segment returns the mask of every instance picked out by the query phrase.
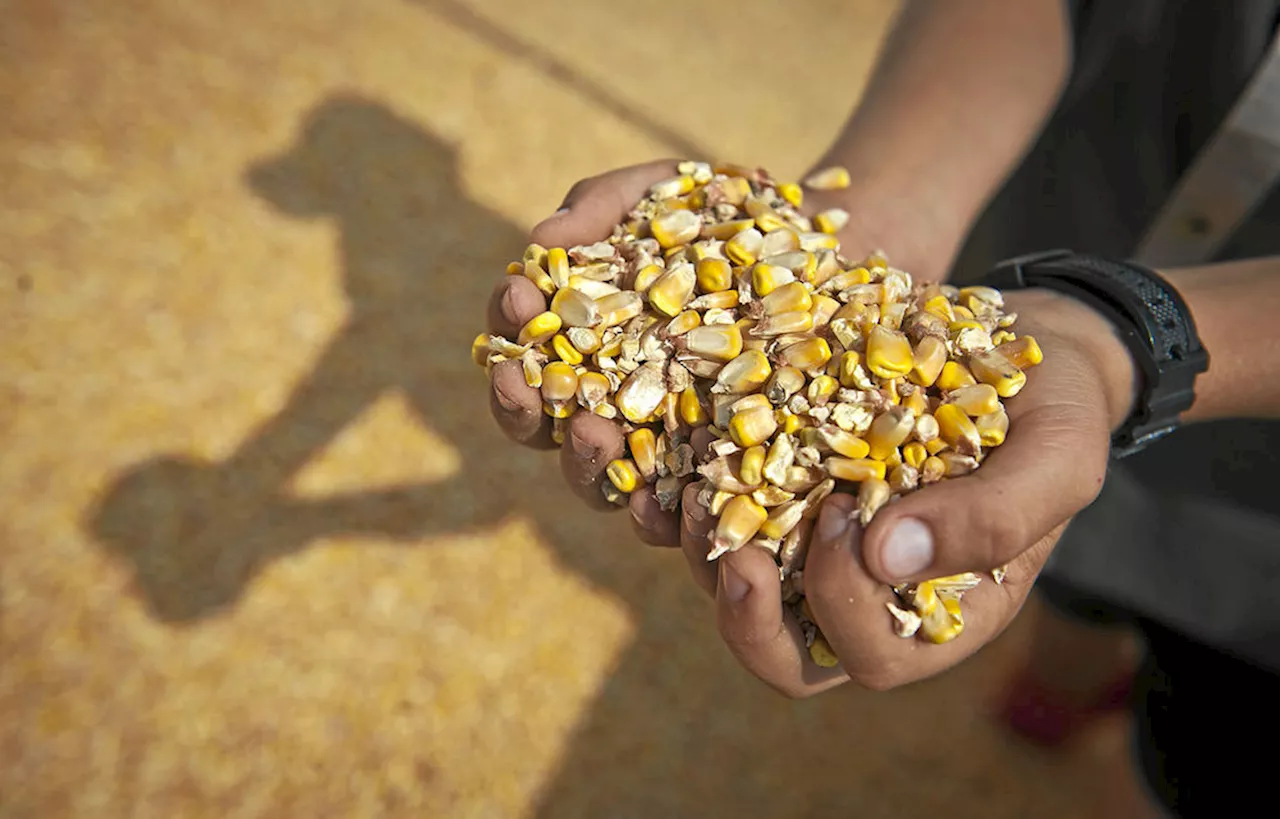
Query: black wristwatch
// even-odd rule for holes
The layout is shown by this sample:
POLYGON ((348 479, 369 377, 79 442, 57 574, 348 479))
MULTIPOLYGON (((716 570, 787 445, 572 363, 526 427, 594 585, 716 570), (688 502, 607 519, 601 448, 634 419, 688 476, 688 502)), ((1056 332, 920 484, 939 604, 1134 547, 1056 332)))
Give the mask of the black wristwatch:
POLYGON ((1176 290, 1157 273, 1134 263, 1108 260, 1061 249, 1005 260, 983 277, 981 283, 1003 290, 1039 287, 1058 291, 1084 301, 1112 320, 1130 350, 1140 372, 1141 382, 1133 413, 1112 436, 1112 458, 1123 458, 1135 453, 1179 427, 1181 415, 1194 403, 1196 377, 1208 368, 1209 357, 1198 336, 1190 310, 1176 290))

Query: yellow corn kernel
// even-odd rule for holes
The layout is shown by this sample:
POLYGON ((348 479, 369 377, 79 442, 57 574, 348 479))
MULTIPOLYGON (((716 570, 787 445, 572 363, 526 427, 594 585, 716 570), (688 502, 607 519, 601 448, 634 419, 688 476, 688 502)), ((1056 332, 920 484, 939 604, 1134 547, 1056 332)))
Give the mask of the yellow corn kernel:
POLYGON ((948 444, 962 454, 976 454, 980 449, 980 437, 975 424, 957 404, 942 404, 934 414, 939 426, 939 436, 948 444))
POLYGON ((834 429, 824 429, 821 433, 822 440, 834 451, 843 457, 855 460, 859 460, 867 458, 872 448, 865 440, 850 432, 836 428, 834 429))
POLYGON ((999 352, 992 350, 987 352, 971 356, 969 360, 970 371, 977 380, 983 383, 992 385, 1001 399, 1015 396, 1025 385, 1027 377, 1015 364, 999 352))
MULTIPOLYGON (((788 226, 774 229, 764 234, 760 252, 757 256, 762 259, 768 259, 772 263, 774 258, 794 252, 799 252, 800 243, 798 233, 788 226)), ((801 278, 801 271, 795 269, 788 266, 797 277, 801 278)))
POLYGON ((1001 407, 999 397, 994 387, 987 384, 976 384, 953 391, 948 396, 947 401, 963 410, 966 415, 973 417, 994 412, 1001 407))
POLYGON ((683 174, 654 183, 648 191, 654 197, 660 199, 669 199, 687 194, 695 188, 695 182, 692 176, 683 174))
POLYGON ((818 170, 805 177, 802 184, 812 190, 832 190, 848 188, 851 183, 850 175, 847 169, 841 166, 830 166, 818 170))
POLYGON ((763 393, 755 393, 744 396, 725 396, 730 414, 752 408, 759 408, 772 409, 771 403, 763 393))
MULTIPOLYGON (((963 620, 959 601, 952 598, 940 599, 930 587, 925 601, 917 590, 915 607, 922 620, 919 632, 927 641, 937 644, 945 643, 954 639, 963 631, 963 620)), ((930 584, 920 583, 921 588, 930 584)))
POLYGON ((696 284, 696 274, 692 265, 681 263, 672 267, 648 289, 647 296, 650 303, 655 309, 667 316, 674 317, 681 312, 692 297, 696 284))
POLYGON ((917 418, 927 413, 929 405, 928 400, 923 390, 918 389, 913 392, 902 399, 901 403, 904 408, 911 411, 917 418))
POLYGON ((942 461, 945 467, 947 477, 958 477, 969 474, 978 467, 978 462, 974 457, 949 449, 939 453, 937 457, 942 461))
POLYGON ((795 208, 800 208, 803 204, 803 190, 801 186, 795 183, 782 183, 777 186, 777 192, 783 199, 795 208))
POLYGON ((818 213, 813 220, 813 225, 818 231, 828 234, 836 234, 848 224, 850 216, 846 210, 839 208, 831 208, 818 213))
POLYGON ((583 360, 583 356, 573 345, 564 334, 558 334, 552 338, 552 347, 555 353, 560 360, 570 365, 576 366, 582 364, 583 360))
POLYGON ((736 234, 725 243, 723 250, 725 254, 733 263, 744 266, 754 264, 763 246, 763 235, 757 230, 753 228, 748 228, 736 234))
POLYGON ((739 474, 741 481, 748 486, 758 486, 763 480, 762 471, 766 455, 766 448, 761 445, 747 447, 742 456, 739 474))
POLYGON ((519 332, 518 341, 521 345, 540 344, 550 339, 561 329, 562 320, 557 314, 548 311, 540 314, 529 320, 519 332))
POLYGON ((926 451, 931 455, 936 455, 950 448, 950 445, 943 439, 939 437, 925 442, 926 451))
POLYGON ((733 283, 732 266, 726 259, 716 258, 703 258, 696 263, 696 277, 698 286, 704 294, 729 290, 733 283))
POLYGON ((946 476, 946 466, 940 458, 932 454, 924 460, 920 467, 920 482, 925 484, 937 482, 946 476))
POLYGON ((547 249, 539 244, 535 243, 530 243, 526 248, 521 259, 525 262, 532 262, 541 267, 545 266, 547 255, 547 249))
POLYGON ((768 517, 759 530, 759 536, 775 540, 780 540, 796 527, 803 518, 807 505, 806 501, 797 501, 793 500, 780 505, 769 511, 768 517))
POLYGON ((823 250, 837 250, 839 246, 839 241, 834 235, 813 231, 798 234, 800 248, 805 251, 816 252, 823 250))
POLYGON ((708 555, 708 561, 714 560, 723 554, 739 549, 755 536, 768 517, 768 511, 748 495, 738 495, 727 502, 721 512, 712 541, 712 548, 708 555))
POLYGON ((708 509, 713 516, 719 517, 723 511, 728 502, 738 495, 736 493, 725 490, 716 490, 712 496, 708 509))
POLYGON ((690 309, 705 310, 717 309, 726 310, 736 307, 739 302, 739 292, 735 289, 728 290, 705 294, 697 297, 687 305, 690 309))
POLYGON ((665 268, 655 263, 651 263, 641 268, 636 274, 632 289, 637 292, 644 293, 659 279, 666 273, 665 268))
POLYGON ((471 350, 473 361, 477 366, 486 366, 490 354, 489 337, 487 333, 481 333, 474 338, 471 350))
POLYGON ((1009 425, 1009 420, 1006 413, 1002 408, 992 412, 981 415, 974 419, 974 423, 979 435, 981 444, 987 447, 995 447, 1004 444, 1009 425))
POLYGON ((949 323, 955 320, 955 314, 951 303, 945 295, 939 294, 926 300, 922 309, 940 318, 949 323))
POLYGON ((853 482, 860 482, 871 479, 884 479, 886 472, 886 464, 882 461, 867 458, 859 459, 853 459, 841 457, 830 457, 825 462, 826 468, 831 477, 841 480, 853 482))
POLYGON ((705 235, 709 238, 721 241, 728 241, 743 231, 754 227, 754 219, 738 219, 706 226, 704 230, 705 235))
POLYGON ((664 250, 688 244, 697 238, 701 230, 702 224, 701 217, 687 209, 673 209, 654 217, 650 222, 650 232, 664 250))
POLYGON ((788 223, 780 215, 770 208, 765 208, 759 214, 755 216, 755 226, 764 234, 768 234, 772 232, 788 228, 788 223))
POLYGON ((877 376, 888 379, 902 377, 911 372, 914 366, 914 356, 910 344, 905 335, 897 331, 890 330, 880 325, 874 325, 867 338, 866 366, 877 376))
POLYGON ((579 377, 573 366, 562 361, 553 361, 543 367, 541 389, 543 400, 550 402, 563 402, 572 399, 576 394, 579 377))
POLYGON ((976 317, 971 310, 964 306, 959 304, 954 304, 952 308, 956 320, 962 320, 973 319, 976 317))
POLYGON ((891 450, 885 458, 883 458, 887 468, 891 470, 896 467, 901 465, 903 461, 901 450, 896 447, 891 450))
POLYGON ((780 415, 779 421, 779 425, 782 431, 790 435, 795 434, 805 428, 806 422, 804 418, 789 411, 790 410, 780 409, 776 411, 775 416, 780 415))
POLYGON ((804 371, 813 370, 823 367, 830 361, 832 353, 829 344, 825 339, 818 337, 813 337, 786 347, 778 355, 779 361, 787 366, 792 366, 804 371))
MULTIPOLYGON (((763 295, 761 305, 767 315, 775 315, 794 312, 809 311, 813 305, 813 300, 808 288, 803 282, 793 281, 782 285, 765 294, 756 289, 757 293, 763 295)), ((756 265, 755 272, 768 265, 756 265)))
POLYGON ((664 367, 660 363, 646 362, 628 376, 614 395, 615 404, 626 420, 636 424, 648 423, 653 415, 661 407, 667 393, 664 367))
POLYGON ((644 308, 643 297, 635 292, 622 291, 596 299, 595 304, 600 316, 598 327, 603 329, 621 324, 641 314, 644 308))
POLYGON ((919 469, 927 458, 929 454, 924 444, 917 441, 913 441, 902 446, 902 458, 904 463, 914 468, 919 469))
POLYGON ((869 456, 874 459, 884 460, 899 446, 906 441, 915 427, 915 419, 912 414, 899 406, 890 408, 876 418, 867 430, 866 440, 870 447, 869 456))
POLYGON ((938 388, 944 391, 951 391, 976 384, 977 382, 973 375, 964 365, 954 361, 947 361, 943 366, 935 383, 938 388))
POLYGON ((822 375, 811 381, 806 394, 806 398, 812 406, 821 406, 827 403, 838 390, 840 385, 836 379, 827 375, 822 375))
POLYGON ((729 433, 733 441, 743 447, 750 447, 765 443, 773 435, 777 428, 777 421, 771 407, 753 407, 734 413, 728 425, 729 433))
POLYGON ((794 367, 781 367, 774 371, 765 387, 765 394, 772 403, 779 406, 785 404, 795 393, 804 388, 806 379, 803 373, 794 367))
POLYGON ((506 270, 507 275, 522 275, 525 268, 523 262, 513 262, 508 263, 506 270))
POLYGON ((813 316, 813 323, 814 327, 821 327, 829 324, 836 311, 840 308, 840 304, 836 299, 823 295, 818 295, 812 298, 813 304, 810 311, 813 316))
POLYGON ((709 417, 695 388, 691 386, 683 390, 680 394, 678 408, 681 420, 688 426, 696 428, 708 425, 709 417))
POLYGON ((1022 371, 1043 362, 1043 353, 1034 337, 1029 335, 1025 335, 997 345, 996 350, 1022 371))
POLYGON ((577 391, 577 398, 581 405, 593 409, 608 399, 611 388, 610 380, 601 373, 588 371, 580 376, 577 391))
POLYGON ((559 401, 555 402, 547 401, 543 401, 543 412, 554 419, 562 420, 571 417, 577 410, 577 405, 566 401, 559 401))
POLYGON ((665 329, 666 334, 671 337, 677 337, 685 334, 701 325, 701 315, 695 310, 685 310, 669 322, 665 329))
POLYGON ((599 321, 601 314, 597 301, 581 291, 570 288, 557 290, 551 301, 550 310, 562 320, 563 325, 570 327, 591 327, 599 321))
POLYGON ((772 367, 766 355, 761 350, 746 350, 723 367, 717 376, 713 391, 734 394, 743 394, 752 392, 766 383, 772 372, 772 367))
POLYGON ((822 634, 818 633, 808 648, 808 653, 815 664, 823 668, 833 668, 839 664, 839 659, 827 640, 822 634))
POLYGON ((947 362, 947 351, 946 344, 939 338, 932 336, 924 336, 916 346, 914 356, 914 366, 908 377, 911 382, 923 387, 928 387, 937 382, 947 362))
POLYGON ((767 338, 795 334, 805 333, 813 328, 813 315, 807 311, 798 311, 771 315, 767 315, 752 326, 751 335, 757 338, 767 338))
POLYGON ((998 330, 990 335, 992 342, 997 348, 1001 345, 1016 340, 1017 336, 1013 332, 1006 330, 998 330))
POLYGON ((629 494, 644 485, 644 478, 640 473, 635 462, 629 459, 615 459, 609 463, 606 469, 606 475, 615 488, 620 492, 629 494))
POLYGON ((567 288, 570 274, 570 269, 566 249, 558 247, 554 247, 547 250, 546 257, 546 271, 558 289, 567 288))
POLYGON ((738 325, 704 325, 688 331, 683 338, 683 343, 687 350, 702 358, 715 361, 728 362, 740 355, 743 350, 743 338, 738 325))
POLYGON ((627 437, 629 454, 640 474, 646 482, 651 482, 656 479, 658 466, 657 440, 652 428, 642 427, 631 432, 627 437))
POLYGON ((861 364, 861 357, 858 352, 850 350, 843 353, 839 359, 838 376, 841 385, 847 388, 855 388, 858 380, 858 371, 861 364))
POLYGON ((767 296, 783 285, 794 282, 796 277, 793 272, 786 268, 757 262, 752 269, 752 290, 758 296, 767 296))
POLYGON ((553 280, 542 268, 536 261, 525 261, 523 274, 537 286, 540 291, 546 295, 551 296, 556 290, 556 286, 553 280))

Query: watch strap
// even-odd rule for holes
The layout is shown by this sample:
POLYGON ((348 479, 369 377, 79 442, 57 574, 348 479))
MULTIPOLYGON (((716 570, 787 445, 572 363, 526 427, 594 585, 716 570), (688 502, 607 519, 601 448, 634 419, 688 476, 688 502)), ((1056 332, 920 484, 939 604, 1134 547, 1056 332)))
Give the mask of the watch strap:
POLYGON ((1112 436, 1112 456, 1118 458, 1129 456, 1177 428, 1181 416, 1194 402, 1196 377, 1208 367, 1208 355, 1197 334, 1191 311, 1176 290, 1155 272, 1131 262, 1120 262, 1063 250, 1055 250, 1011 259, 998 264, 983 280, 987 285, 1005 290, 1040 287, 1061 292, 1084 301, 1110 319, 1132 355, 1141 378, 1132 414, 1112 436))

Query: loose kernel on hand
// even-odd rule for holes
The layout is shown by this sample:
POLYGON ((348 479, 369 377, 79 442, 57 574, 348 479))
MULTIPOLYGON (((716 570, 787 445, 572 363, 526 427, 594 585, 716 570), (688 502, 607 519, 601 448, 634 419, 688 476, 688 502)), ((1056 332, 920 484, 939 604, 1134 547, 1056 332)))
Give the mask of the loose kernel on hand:
MULTIPOLYGON (((766 171, 735 165, 684 161, 674 176, 656 183, 604 241, 568 248, 531 245, 504 272, 527 277, 549 300, 548 308, 521 327, 515 339, 480 333, 471 344, 472 362, 490 375, 495 364, 516 358, 552 420, 552 439, 562 445, 569 417, 584 409, 621 425, 626 451, 607 465, 600 490, 608 501, 625 506, 630 493, 651 485, 662 509, 674 512, 689 480, 702 482, 696 499, 715 520, 710 560, 752 544, 775 555, 784 603, 799 620, 812 661, 823 668, 838 664, 804 597, 804 562, 820 503, 835 490, 857 497, 857 522, 866 527, 894 498, 974 472, 1011 431, 1005 401, 1015 399, 1044 355, 1036 340, 1019 332, 998 290, 915 281, 878 251, 861 260, 844 257, 837 236, 851 218, 845 208, 825 208, 811 218, 800 212, 805 190, 848 189, 854 184, 846 168, 823 168, 798 183, 775 181, 766 171), (712 442, 704 457, 695 457, 690 435, 700 427, 711 431, 712 442)), ((937 644, 959 638, 965 626, 960 598, 981 579, 969 573, 895 588, 885 625, 900 636, 937 644)), ((1003 568, 990 573, 1000 583, 1003 568)))

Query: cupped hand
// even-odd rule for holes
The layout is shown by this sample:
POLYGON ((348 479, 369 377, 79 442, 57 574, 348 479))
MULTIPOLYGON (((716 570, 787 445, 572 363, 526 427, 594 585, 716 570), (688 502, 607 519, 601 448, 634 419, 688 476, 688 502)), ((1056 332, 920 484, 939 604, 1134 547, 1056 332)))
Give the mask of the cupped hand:
MULTIPOLYGON (((1004 630, 1025 601, 1035 579, 1068 522, 1097 496, 1105 476, 1111 431, 1131 405, 1133 371, 1129 355, 1104 318, 1079 302, 1045 291, 1006 293, 1007 308, 1020 314, 1016 332, 1036 337, 1045 360, 1029 372, 1026 387, 1006 404, 1011 426, 1005 443, 990 453, 975 473, 926 486, 881 509, 865 532, 852 514, 857 500, 839 493, 826 500, 814 528, 805 569, 805 593, 816 621, 841 662, 834 668, 821 668, 809 657, 798 622, 783 604, 774 556, 750 546, 707 563, 714 520, 695 499, 699 484, 688 485, 679 510, 662 511, 650 487, 630 494, 629 509, 636 535, 651 546, 681 546, 698 584, 715 599, 719 632, 737 661, 771 687, 790 697, 807 697, 851 680, 871 689, 884 690, 932 676, 964 660, 1004 630), (886 603, 895 601, 889 585, 970 571, 985 572, 1008 565, 1003 584, 986 580, 963 597, 965 628, 958 638, 941 646, 895 636, 886 603)), ((605 239, 655 182, 675 175, 677 160, 669 159, 619 169, 576 183, 558 211, 533 229, 531 242, 566 248, 605 239)), ((625 452, 622 427, 593 413, 579 412, 569 419, 560 457, 567 484, 593 509, 616 509, 600 491, 608 463, 625 452)), ((551 419, 543 413, 540 392, 526 384, 519 361, 506 361, 493 368, 491 406, 496 422, 513 441, 536 448, 552 448, 551 419)), ((547 298, 524 276, 505 276, 495 287, 488 308, 489 330, 513 338, 529 319, 547 309, 547 298)), ((806 196, 806 211, 831 205, 845 206, 838 195, 806 196)), ((710 439, 704 428, 690 441, 700 456, 710 439)))
MULTIPOLYGON (((818 516, 805 567, 805 593, 816 622, 841 662, 835 669, 819 669, 805 650, 798 623, 782 605, 773 556, 751 547, 721 557, 715 593, 719 630, 735 657, 756 676, 787 696, 806 697, 849 680, 879 691, 930 677, 968 658, 1005 629, 1022 606, 1038 574, 1071 518, 1095 499, 1106 475, 1111 431, 1128 412, 1133 393, 1133 367, 1129 355, 1104 318, 1081 303, 1043 290, 1006 294, 1007 308, 1018 313, 1017 332, 1036 337, 1045 360, 1030 370, 1024 390, 1005 403, 1011 424, 1006 443, 990 452, 976 472, 920 488, 881 509, 864 531, 853 516, 857 499, 842 494, 829 497, 818 516), (1003 584, 987 578, 963 597, 965 628, 955 640, 941 645, 896 636, 885 604, 895 600, 890 585, 971 571, 984 573, 1008 564, 1003 584)), ((706 554, 705 539, 691 538, 688 547, 706 554)))

